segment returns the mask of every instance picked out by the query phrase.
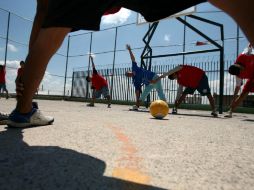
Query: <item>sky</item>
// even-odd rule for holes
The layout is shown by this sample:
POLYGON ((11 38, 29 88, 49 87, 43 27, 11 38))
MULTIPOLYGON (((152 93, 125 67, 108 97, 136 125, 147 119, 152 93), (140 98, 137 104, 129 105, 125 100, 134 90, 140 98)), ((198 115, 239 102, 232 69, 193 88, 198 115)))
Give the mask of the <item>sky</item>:
MULTIPOLYGON (((134 49, 133 51, 137 59, 138 59, 143 49, 144 44, 142 40, 148 28, 148 24, 138 25, 130 23, 136 23, 137 13, 126 9, 122 9, 116 14, 103 17, 101 21, 101 31, 92 33, 92 52, 96 64, 98 68, 112 68, 113 63, 117 66, 130 66, 130 58, 124 46, 129 43, 134 49), (117 28, 117 32, 116 47, 115 46, 116 26, 121 26, 126 24, 127 26, 117 28), (114 55, 113 51, 115 47, 118 52, 114 55)), ((7 57, 7 85, 11 92, 15 89, 14 81, 20 60, 24 60, 27 54, 27 47, 33 19, 35 14, 36 4, 36 0, 0 0, 0 64, 4 63, 5 57, 5 52, 8 11, 12 12, 11 13, 8 48, 7 57)), ((41 91, 45 93, 62 94, 63 92, 64 79, 66 64, 67 47, 68 37, 70 38, 69 55, 67 70, 67 82, 66 89, 70 91, 72 72, 78 70, 88 70, 88 55, 90 52, 90 47, 91 31, 79 31, 68 35, 57 53, 50 62, 40 87, 41 91)), ((236 49, 236 38, 237 26, 233 20, 225 14, 208 3, 204 3, 197 6, 195 15, 224 24, 225 44, 225 59, 234 60, 238 52, 246 46, 247 41, 240 30, 240 45, 239 50, 236 49)), ((151 45, 158 48, 153 48, 153 54, 158 55, 179 52, 183 51, 183 25, 175 19, 166 19, 161 21, 151 41, 151 45)), ((191 19, 188 21, 211 38, 217 41, 220 37, 219 28, 191 19)), ((188 29, 186 31, 186 51, 200 50, 213 47, 209 44, 204 46, 198 47, 194 45, 198 41, 204 41, 204 39, 188 29)), ((190 62, 197 61, 205 61, 218 60, 218 53, 212 53, 208 55, 203 55, 187 56, 186 60, 190 62)), ((161 59, 154 59, 152 64, 164 64, 172 62, 172 58, 165 58, 161 59)), ((182 57, 174 57, 174 61, 181 61, 182 57)))

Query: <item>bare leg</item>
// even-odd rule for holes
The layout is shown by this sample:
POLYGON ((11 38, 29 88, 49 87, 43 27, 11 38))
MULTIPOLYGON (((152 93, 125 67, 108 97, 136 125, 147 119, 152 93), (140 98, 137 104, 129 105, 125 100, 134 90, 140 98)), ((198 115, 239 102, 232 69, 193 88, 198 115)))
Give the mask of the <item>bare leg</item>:
POLYGON ((236 108, 247 96, 249 92, 242 92, 238 98, 234 101, 234 98, 230 106, 230 111, 229 109, 228 113, 223 117, 232 118, 232 115, 236 108))
POLYGON ((178 100, 175 101, 175 108, 177 109, 184 99, 186 98, 187 94, 185 94, 183 93, 178 100))
POLYGON ((95 103, 96 96, 95 98, 95 96, 96 90, 94 88, 92 96, 91 106, 92 105, 96 104, 95 103))
POLYGON ((216 110, 215 107, 215 103, 214 99, 210 93, 209 95, 207 95, 209 101, 213 112, 217 111, 216 110))
POLYGON ((231 110, 232 112, 235 111, 236 107, 246 98, 249 92, 243 92, 243 94, 242 92, 238 98, 237 98, 235 102, 232 103, 230 111, 231 110))
POLYGON ((245 34, 251 44, 254 45, 254 15, 253 13, 254 1, 252 0, 209 0, 210 3, 221 9, 231 16, 238 24, 241 28, 245 34))
POLYGON ((36 41, 34 43, 32 48, 31 48, 26 60, 26 65, 24 68, 24 73, 21 79, 24 86, 24 90, 21 97, 18 98, 17 106, 17 110, 21 113, 27 113, 31 111, 32 105, 32 99, 43 77, 48 63, 51 58, 61 45, 64 39, 64 38, 71 29, 69 28, 49 28, 45 29, 41 29, 36 41))
POLYGON ((9 97, 9 94, 7 88, 5 88, 6 95, 6 99, 10 98, 9 97))
POLYGON ((138 90, 135 91, 136 95, 136 106, 139 107, 141 102, 139 99, 140 97, 140 91, 138 90))
POLYGON ((94 105, 95 103, 95 97, 92 97, 91 105, 94 105))
POLYGON ((108 108, 112 107, 111 106, 111 99, 109 94, 108 96, 106 96, 108 103, 108 108))

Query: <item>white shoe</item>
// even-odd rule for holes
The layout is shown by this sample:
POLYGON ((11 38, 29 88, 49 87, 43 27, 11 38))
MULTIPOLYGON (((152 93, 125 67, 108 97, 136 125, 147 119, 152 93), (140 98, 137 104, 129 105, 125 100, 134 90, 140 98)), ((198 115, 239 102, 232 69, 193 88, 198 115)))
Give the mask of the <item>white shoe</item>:
POLYGON ((135 105, 131 108, 134 110, 138 110, 138 106, 135 105))
POLYGON ((44 116, 38 108, 37 111, 32 115, 30 119, 30 124, 31 122, 32 126, 39 126, 52 124, 54 122, 54 118, 50 116, 44 116))
POLYGON ((40 126, 49 125, 53 123, 54 122, 54 118, 50 116, 45 116, 41 113, 39 109, 37 109, 33 108, 31 112, 27 114, 21 114, 15 110, 10 114, 7 124, 10 127, 15 127, 20 128, 32 126, 40 126))
POLYGON ((227 112, 227 113, 224 117, 228 118, 232 118, 232 112, 231 111, 227 112))

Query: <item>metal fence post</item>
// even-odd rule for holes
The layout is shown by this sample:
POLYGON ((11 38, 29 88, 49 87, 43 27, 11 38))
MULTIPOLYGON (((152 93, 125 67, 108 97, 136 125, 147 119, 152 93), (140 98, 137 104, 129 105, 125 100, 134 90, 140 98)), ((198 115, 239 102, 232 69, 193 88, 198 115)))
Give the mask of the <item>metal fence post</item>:
POLYGON ((7 26, 6 39, 5 54, 4 65, 6 66, 7 57, 8 49, 9 35, 9 31, 10 17, 10 12, 8 12, 8 21, 7 26))
POLYGON ((115 67, 115 63, 116 49, 117 41, 118 27, 116 27, 115 30, 115 36, 114 51, 113 61, 112 72, 111 85, 110 94, 111 100, 112 98, 113 91, 114 73, 115 67))
MULTIPOLYGON (((183 52, 187 51, 186 50, 185 43, 186 45, 186 26, 184 23, 184 28, 183 41, 183 52)), ((183 65, 185 65, 185 55, 183 55, 182 59, 183 57, 182 62, 183 60, 183 65)), ((184 20, 186 21, 186 16, 184 16, 184 20)))
MULTIPOLYGON (((91 32, 90 35, 90 43, 89 50, 88 63, 88 67, 87 72, 89 73, 87 73, 89 76, 90 72, 90 57, 92 49, 93 34, 93 32, 91 32)), ((87 81, 86 86, 86 92, 85 99, 88 99, 89 89, 89 84, 87 81)))
POLYGON ((225 27, 221 26, 221 37, 222 45, 220 49, 220 88, 219 105, 219 113, 222 114, 223 112, 223 107, 224 91, 224 66, 225 68, 224 64, 225 66, 224 59, 224 28, 225 27))
POLYGON ((64 86, 64 99, 65 97, 65 93, 66 85, 66 81, 67 75, 68 65, 69 51, 70 40, 70 36, 68 36, 67 52, 66 61, 65 75, 64 86))
POLYGON ((236 38, 236 58, 239 54, 239 35, 240 29, 239 25, 237 25, 237 29, 236 38))

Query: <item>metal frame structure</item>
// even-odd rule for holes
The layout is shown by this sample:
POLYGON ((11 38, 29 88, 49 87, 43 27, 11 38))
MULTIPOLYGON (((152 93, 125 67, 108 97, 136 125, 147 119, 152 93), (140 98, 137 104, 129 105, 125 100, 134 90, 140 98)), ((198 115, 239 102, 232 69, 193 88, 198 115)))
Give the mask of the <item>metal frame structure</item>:
MULTIPOLYGON (((197 51, 192 51, 175 53, 160 55, 152 55, 152 49, 149 44, 160 21, 149 24, 149 28, 147 32, 143 38, 143 42, 145 43, 145 46, 141 55, 141 67, 145 68, 146 69, 151 70, 152 62, 152 58, 156 58, 173 56, 184 55, 196 54, 212 52, 220 52, 220 80, 219 101, 219 113, 221 114, 223 111, 223 102, 224 88, 223 90, 224 84, 224 29, 222 24, 203 18, 193 15, 186 15, 185 18, 187 17, 198 20, 205 23, 213 25, 220 28, 220 40, 222 41, 222 45, 219 44, 208 36, 196 28, 184 19, 180 18, 182 17, 177 17, 176 19, 183 24, 204 38, 213 45, 216 47, 214 49, 210 49, 197 51)), ((150 102, 150 97, 149 95, 147 101, 150 102)))

